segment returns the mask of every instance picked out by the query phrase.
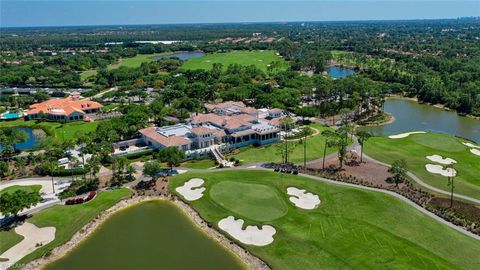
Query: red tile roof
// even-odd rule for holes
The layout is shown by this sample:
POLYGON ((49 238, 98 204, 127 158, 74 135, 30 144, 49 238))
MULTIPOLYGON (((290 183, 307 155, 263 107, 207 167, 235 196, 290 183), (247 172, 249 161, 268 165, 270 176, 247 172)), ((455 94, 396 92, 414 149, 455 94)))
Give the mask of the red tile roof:
POLYGON ((215 131, 211 129, 204 127, 195 127, 191 129, 191 131, 193 134, 200 135, 212 133, 216 132, 215 131))
POLYGON ((68 98, 56 99, 48 100, 41 103, 34 104, 30 106, 30 109, 27 113, 27 115, 33 114, 37 114, 41 112, 46 114, 65 115, 69 115, 74 112, 78 112, 84 114, 86 110, 97 109, 101 109, 102 105, 96 102, 88 100, 78 100, 72 97, 66 97, 68 98))
POLYGON ((146 137, 147 137, 157 142, 166 147, 187 145, 186 144, 191 144, 191 141, 183 137, 177 136, 175 135, 167 137, 160 134, 156 131, 157 127, 149 127, 147 128, 141 129, 139 132, 146 137))

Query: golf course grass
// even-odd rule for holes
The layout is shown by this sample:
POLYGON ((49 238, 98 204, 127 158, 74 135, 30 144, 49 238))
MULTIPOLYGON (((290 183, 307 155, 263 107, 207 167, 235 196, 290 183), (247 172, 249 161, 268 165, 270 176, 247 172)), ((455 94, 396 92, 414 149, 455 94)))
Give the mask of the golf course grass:
POLYGON ((0 196, 6 193, 12 193, 17 191, 18 190, 23 190, 27 192, 39 192, 41 188, 41 185, 37 185, 23 186, 15 185, 6 188, 0 191, 0 196))
POLYGON ((439 155, 453 159, 458 162, 453 167, 457 171, 457 175, 454 180, 454 192, 475 198, 480 200, 480 157, 470 153, 469 148, 463 145, 464 140, 459 139, 454 136, 431 132, 424 134, 416 134, 400 139, 391 139, 387 136, 383 137, 373 137, 366 142, 364 149, 365 153, 373 158, 386 163, 391 164, 396 160, 403 159, 407 161, 408 170, 412 172, 422 180, 430 185, 449 192, 451 187, 447 185, 448 182, 447 177, 428 172, 425 168, 425 164, 438 164, 427 159, 426 156, 433 155, 439 155))
POLYGON ((101 122, 101 120, 92 122, 86 122, 80 121, 65 123, 54 122, 40 121, 26 121, 22 119, 17 119, 19 120, 4 122, 0 122, 0 128, 11 127, 28 127, 34 129, 41 129, 45 131, 49 136, 53 136, 61 141, 70 140, 76 138, 81 134, 90 132, 95 131, 97 127, 101 122))
POLYGON ((0 254, 2 254, 16 244, 23 240, 24 237, 18 234, 13 230, 15 229, 12 229, 8 230, 0 230, 0 254))
POLYGON ((280 69, 285 69, 289 66, 284 60, 280 58, 272 51, 233 51, 225 53, 218 53, 208 54, 202 57, 198 58, 194 58, 184 62, 181 68, 188 69, 203 69, 207 70, 212 68, 214 63, 218 63, 222 64, 225 70, 230 64, 238 64, 243 66, 247 66, 254 65, 258 68, 265 72, 267 71, 267 67, 273 62, 280 61, 281 65, 280 69))
POLYGON ((257 221, 270 221, 278 218, 286 214, 287 210, 287 207, 280 194, 274 189, 267 185, 246 183, 231 181, 222 181, 212 186, 209 194, 212 199, 224 208, 242 216, 248 217, 249 219, 257 221), (235 197, 231 196, 232 193, 239 195, 235 197))
MULTIPOLYGON (((71 205, 57 205, 41 211, 35 214, 26 221, 32 223, 38 227, 47 227, 52 226, 56 228, 55 239, 48 244, 38 249, 21 259, 17 264, 20 265, 40 257, 46 254, 51 250, 67 241, 79 230, 98 215, 98 214, 114 205, 123 198, 129 197, 132 193, 129 189, 124 188, 114 190, 101 192, 91 201, 85 204, 71 205)), ((7 233, 14 233, 12 229, 7 233)))
MULTIPOLYGON (((261 247, 238 243, 266 262, 274 269, 477 269, 480 262, 480 242, 442 224, 421 212, 399 199, 387 194, 313 180, 299 176, 256 170, 210 172, 190 172, 176 176, 169 182, 169 188, 173 193, 175 188, 192 178, 201 178, 205 180, 206 193, 202 198, 188 203, 198 211, 202 217, 218 230, 234 241, 239 242, 218 228, 218 221, 230 215, 246 220, 244 226, 269 224, 277 230, 272 244, 261 247), (220 202, 224 203, 239 200, 243 194, 230 186, 216 186, 220 183, 232 181, 245 184, 265 185, 281 196, 288 210, 287 214, 274 220, 263 223, 251 219, 249 214, 242 215, 232 211, 230 207, 223 207, 220 202), (285 190, 291 186, 305 189, 320 196, 321 204, 315 210, 303 210, 295 207, 289 200, 285 190), (211 194, 219 192, 214 189, 226 189, 221 197, 211 194)), ((249 207, 251 212, 255 212, 260 205, 252 203, 249 207)))
POLYGON ((215 161, 211 159, 195 159, 193 160, 192 160, 182 163, 181 166, 182 167, 194 169, 208 169, 216 166, 215 163, 215 161))
MULTIPOLYGON (((240 153, 233 156, 240 160, 243 166, 244 165, 267 162, 281 162, 283 157, 278 153, 277 144, 271 144, 254 148, 253 146, 240 148, 240 153)), ((323 157, 323 153, 325 144, 325 139, 321 134, 321 132, 328 128, 316 123, 309 126, 318 130, 320 134, 307 138, 307 161, 318 159, 323 157)), ((304 156, 304 145, 298 140, 290 143, 288 147, 295 147, 289 158, 290 162, 298 163, 303 162, 304 156)), ((336 148, 327 148, 327 155, 336 151, 336 148)))

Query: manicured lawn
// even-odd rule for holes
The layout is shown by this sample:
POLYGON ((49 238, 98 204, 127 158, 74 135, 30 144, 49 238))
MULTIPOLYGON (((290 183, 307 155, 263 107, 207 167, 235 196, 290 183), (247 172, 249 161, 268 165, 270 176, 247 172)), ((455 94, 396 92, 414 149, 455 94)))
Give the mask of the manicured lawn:
POLYGON ((181 164, 182 167, 194 169, 208 169, 216 166, 215 163, 215 161, 211 159, 203 159, 199 160, 191 160, 181 164))
POLYGON ((254 65, 258 68, 264 71, 267 71, 267 66, 273 62, 277 61, 281 61, 281 69, 285 69, 289 66, 285 61, 277 56, 274 51, 234 51, 226 53, 218 53, 208 54, 202 57, 198 58, 194 58, 184 62, 181 68, 190 69, 203 69, 207 70, 212 68, 214 63, 221 63, 225 69, 231 64, 239 64, 245 66, 254 65))
POLYGON ((480 199, 480 179, 479 175, 480 169, 480 156, 473 155, 466 146, 462 144, 462 140, 449 135, 430 132, 426 134, 417 134, 401 139, 391 139, 387 137, 375 137, 368 140, 365 146, 365 153, 374 158, 389 164, 398 159, 405 159, 408 165, 408 169, 425 182, 436 187, 450 192, 450 188, 447 184, 447 178, 437 174, 432 174, 425 169, 425 164, 438 164, 427 159, 426 156, 437 154, 443 157, 452 158, 458 162, 453 166, 457 172, 454 182, 455 192, 480 199))
POLYGON ((275 189, 272 188, 267 185, 247 183, 232 181, 222 181, 212 186, 212 187, 209 193, 211 198, 221 206, 239 215, 247 217, 252 220, 261 221, 270 221, 278 218, 286 214, 287 210, 287 206, 275 189), (230 196, 235 193, 239 196, 230 196))
POLYGON ((13 246, 15 245, 24 239, 24 237, 20 235, 17 234, 14 230, 15 229, 11 229, 7 231, 5 230, 0 230, 0 254, 2 254, 13 246))
POLYGON ((97 70, 93 69, 92 70, 88 70, 84 71, 80 74, 81 79, 83 80, 87 80, 89 77, 94 76, 97 74, 97 70))
MULTIPOLYGON (((250 147, 240 148, 241 153, 234 155, 234 156, 241 161, 243 165, 267 162, 281 162, 282 158, 279 153, 278 155, 276 143, 259 147, 250 147)), ((318 159, 323 157, 323 152, 325 143, 325 139, 320 133, 327 128, 319 124, 313 124, 309 126, 321 131, 318 135, 307 138, 307 161, 318 159)), ((290 144, 291 147, 296 145, 288 160, 295 163, 303 162, 304 154, 304 146, 298 141, 290 144)), ((337 150, 333 148, 327 150, 327 155, 337 150)))
MULTIPOLYGON (((262 247, 240 244, 251 252, 265 261, 274 269, 477 269, 480 262, 480 242, 464 235, 432 219, 399 199, 386 194, 312 180, 299 176, 263 171, 242 171, 241 170, 204 173, 190 172, 173 177, 168 187, 171 191, 193 177, 198 177, 205 180, 206 191, 201 199, 189 203, 211 224, 221 232, 217 225, 218 221, 230 215, 244 219, 247 225, 271 224, 276 230, 273 243, 262 247), (276 219, 265 223, 252 220, 249 214, 243 215, 230 210, 231 206, 223 207, 219 202, 240 200, 242 194, 227 186, 222 197, 211 196, 215 186, 226 181, 234 181, 240 183, 266 185, 280 195, 288 209, 287 214, 276 219), (286 189, 292 186, 302 188, 319 195, 321 202, 320 206, 313 210, 304 210, 297 208, 288 200, 286 189)), ((251 203, 249 207, 251 212, 255 212, 260 205, 251 203)))
POLYGON ((78 121, 74 122, 64 123, 55 122, 37 121, 26 121, 22 119, 17 120, 13 121, 0 122, 0 127, 26 127, 44 129, 49 136, 53 136, 61 141, 68 140, 78 137, 80 134, 89 132, 94 131, 101 121, 89 122, 78 121))
POLYGON ((129 189, 124 188, 115 190, 101 192, 91 201, 85 204, 66 206, 68 205, 58 205, 44 210, 36 214, 31 218, 27 220, 39 227, 45 227, 52 226, 56 227, 55 240, 31 253, 18 262, 20 264, 28 262, 42 256, 55 247, 62 244, 67 241, 80 229, 98 215, 98 214, 112 206, 122 199, 130 196, 133 193, 129 189))
POLYGON ((0 191, 0 196, 6 193, 12 193, 18 190, 23 190, 27 192, 39 192, 41 188, 41 185, 22 186, 14 185, 15 186, 11 186, 0 191))
POLYGON ((141 63, 155 61, 150 57, 157 56, 167 53, 159 53, 157 54, 139 54, 134 57, 126 58, 122 58, 118 63, 114 64, 108 66, 107 69, 111 70, 112 69, 118 68, 122 66, 133 68, 137 68, 141 66, 141 63))

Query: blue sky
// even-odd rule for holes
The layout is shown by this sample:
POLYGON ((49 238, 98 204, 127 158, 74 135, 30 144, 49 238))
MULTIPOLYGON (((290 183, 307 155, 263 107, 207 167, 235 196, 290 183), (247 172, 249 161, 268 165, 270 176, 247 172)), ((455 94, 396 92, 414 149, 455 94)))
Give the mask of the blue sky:
POLYGON ((345 1, 341 0, 333 1, 322 0, 300 1, 277 1, 273 0, 261 1, 247 1, 222 0, 210 1, 196 0, 164 1, 160 0, 154 1, 47 1, 40 0, 34 1, 15 0, 16 1, 0 0, 0 27, 30 26, 57 26, 90 25, 164 24, 181 23, 255 22, 318 21, 359 20, 373 20, 453 18, 469 16, 480 16, 480 0, 439 1, 433 0, 423 0, 419 1, 409 0, 400 1, 396 0, 373 1, 355 0, 345 1))

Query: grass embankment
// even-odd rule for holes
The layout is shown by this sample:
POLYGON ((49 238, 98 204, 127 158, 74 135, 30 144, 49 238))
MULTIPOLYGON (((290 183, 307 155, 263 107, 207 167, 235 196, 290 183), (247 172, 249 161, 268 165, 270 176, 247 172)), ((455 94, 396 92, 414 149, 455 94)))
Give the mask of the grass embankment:
POLYGON ((215 161, 211 159, 202 159, 200 160, 192 160, 182 163, 181 166, 182 167, 194 169, 208 169, 216 166, 215 163, 215 161))
POLYGON ((386 194, 317 181, 298 176, 262 171, 222 171, 224 172, 200 173, 191 172, 173 177, 169 185, 171 191, 191 178, 198 177, 205 180, 206 191, 201 199, 189 203, 210 223, 221 232, 218 228, 218 221, 230 215, 244 219, 247 225, 271 224, 276 230, 273 243, 263 247, 241 245, 265 261, 274 269, 399 269, 477 269, 480 262, 480 243, 432 219, 399 199, 386 194), (282 199, 287 208, 286 214, 282 216, 272 216, 269 222, 261 222, 261 219, 267 219, 268 213, 276 208, 276 203, 259 203, 248 194, 244 200, 236 185, 222 185, 231 181, 245 185, 264 185, 264 189, 269 189, 268 193, 274 193, 282 199), (300 187, 319 195, 321 202, 320 206, 313 210, 304 210, 296 208, 288 199, 286 189, 291 186, 300 187), (217 197, 215 189, 220 189, 224 195, 217 197), (262 217, 251 213, 260 213, 259 208, 265 213, 262 217), (232 205, 232 200, 238 203, 232 205))
POLYGON ((15 186, 11 186, 0 191, 0 196, 6 193, 11 193, 15 192, 19 190, 23 190, 27 192, 39 192, 41 188, 41 185, 35 185, 25 186, 13 185, 15 186))
POLYGON ((254 65, 258 68, 265 72, 267 71, 267 67, 273 62, 280 61, 280 69, 285 70, 288 66, 287 62, 286 62, 275 54, 274 51, 267 50, 265 51, 233 51, 225 53, 218 53, 208 54, 202 57, 198 58, 189 59, 183 63, 182 68, 187 69, 203 69, 207 70, 212 68, 214 63, 218 63, 222 64, 225 70, 230 64, 238 64, 243 66, 247 66, 254 65))
MULTIPOLYGON (((235 158, 239 159, 242 163, 244 165, 267 162, 281 162, 283 157, 278 153, 276 144, 267 145, 258 147, 249 146, 249 147, 240 148, 240 153, 234 155, 235 158)), ((317 135, 307 138, 307 161, 318 159, 323 157, 323 152, 325 144, 325 139, 321 134, 322 130, 329 129, 319 124, 312 124, 309 126, 320 131, 317 135)), ((299 140, 289 143, 289 147, 295 147, 289 158, 290 161, 296 163, 303 162, 304 156, 304 146, 299 140)), ((327 148, 327 155, 336 151, 336 148, 327 148)))
POLYGON ((41 129, 45 131, 47 135, 57 138, 61 141, 70 140, 78 137, 79 134, 91 132, 95 130, 101 121, 87 122, 80 121, 65 123, 54 122, 38 121, 26 121, 22 119, 19 119, 14 121, 10 121, 0 122, 0 128, 5 127, 28 127, 34 129, 41 129))
POLYGON ((387 137, 375 137, 368 140, 365 146, 365 153, 370 156, 380 161, 390 164, 399 159, 406 159, 408 166, 408 170, 430 185, 449 192, 450 188, 447 184, 447 178, 438 174, 432 174, 425 169, 426 164, 441 164, 428 160, 426 156, 438 154, 444 157, 452 158, 458 162, 454 165, 457 175, 454 180, 454 192, 476 198, 480 200, 480 157, 470 153, 469 148, 462 144, 463 140, 457 138, 450 135, 429 132, 425 134, 417 134, 401 139, 391 139, 387 137))
MULTIPOLYGON (((105 191, 98 194, 96 198, 89 202, 84 204, 74 205, 59 205, 43 210, 26 221, 32 223, 38 227, 47 227, 52 226, 56 228, 55 239, 48 244, 36 250, 19 261, 17 265, 21 265, 49 253, 54 248, 69 240, 74 234, 103 211, 111 207, 124 198, 128 197, 133 193, 129 189, 124 188, 116 190, 105 191)), ((7 233, 13 232, 12 230, 7 233)))

